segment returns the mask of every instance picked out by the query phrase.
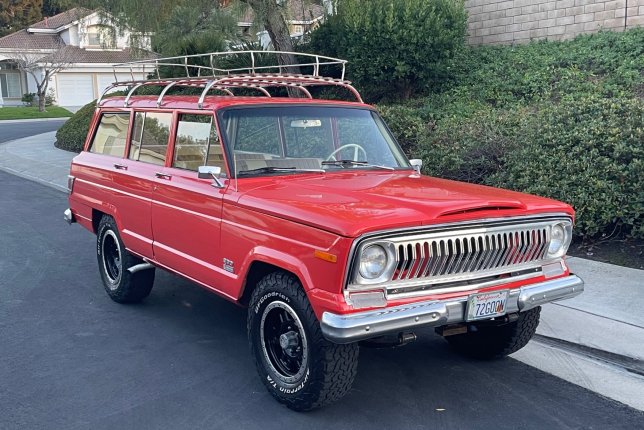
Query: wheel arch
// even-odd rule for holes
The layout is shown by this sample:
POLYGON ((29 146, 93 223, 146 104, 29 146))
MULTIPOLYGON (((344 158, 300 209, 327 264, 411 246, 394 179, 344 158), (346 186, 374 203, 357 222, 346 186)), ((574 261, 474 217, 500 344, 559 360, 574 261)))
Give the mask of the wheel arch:
POLYGON ((107 215, 113 218, 117 226, 120 230, 121 223, 116 210, 113 206, 108 206, 110 207, 106 207, 99 209, 93 208, 91 209, 92 213, 92 225, 93 233, 96 234, 98 233, 98 228, 101 220, 103 216, 107 215))
POLYGON ((261 249, 255 249, 247 266, 238 301, 242 305, 247 306, 251 296, 258 282, 265 276, 270 273, 277 271, 281 271, 286 272, 296 277, 302 286, 305 293, 313 287, 311 279, 305 265, 293 256, 276 251, 261 249))

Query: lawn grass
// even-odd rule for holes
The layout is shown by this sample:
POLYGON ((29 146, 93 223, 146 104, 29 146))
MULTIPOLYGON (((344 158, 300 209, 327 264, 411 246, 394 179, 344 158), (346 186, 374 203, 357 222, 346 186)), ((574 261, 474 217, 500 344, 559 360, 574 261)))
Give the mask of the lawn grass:
POLYGON ((48 106, 44 112, 39 112, 38 107, 24 107, 4 107, 0 108, 0 120, 31 119, 48 118, 71 117, 72 113, 64 108, 56 106, 48 106))

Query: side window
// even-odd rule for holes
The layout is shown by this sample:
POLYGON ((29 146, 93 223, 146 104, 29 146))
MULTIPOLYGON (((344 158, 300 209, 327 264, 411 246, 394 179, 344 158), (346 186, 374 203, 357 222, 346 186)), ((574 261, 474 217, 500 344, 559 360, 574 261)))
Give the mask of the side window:
POLYGON ((120 157, 124 156, 125 145, 129 124, 130 113, 104 113, 102 116, 93 140, 89 149, 90 152, 120 157))
POLYGON ((207 165, 212 166, 218 166, 224 169, 224 161, 222 148, 218 141, 213 122, 213 117, 209 115, 180 114, 178 122, 172 167, 190 170, 197 171, 199 166, 207 165))
POLYGON ((144 112, 137 112, 135 116, 134 126, 129 156, 130 159, 158 165, 165 165, 166 154, 172 117, 172 113, 144 112))

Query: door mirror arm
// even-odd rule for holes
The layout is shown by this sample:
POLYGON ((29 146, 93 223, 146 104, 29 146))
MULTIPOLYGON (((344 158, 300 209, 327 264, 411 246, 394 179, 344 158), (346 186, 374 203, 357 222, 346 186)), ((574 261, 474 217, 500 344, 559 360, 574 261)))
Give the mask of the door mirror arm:
POLYGON ((414 170, 419 174, 421 174, 421 168, 423 163, 422 159, 409 159, 410 163, 414 170))
POLYGON ((211 178, 215 181, 211 185, 217 188, 224 188, 224 184, 222 182, 220 178, 221 172, 221 168, 217 166, 198 166, 198 178, 203 179, 211 178))

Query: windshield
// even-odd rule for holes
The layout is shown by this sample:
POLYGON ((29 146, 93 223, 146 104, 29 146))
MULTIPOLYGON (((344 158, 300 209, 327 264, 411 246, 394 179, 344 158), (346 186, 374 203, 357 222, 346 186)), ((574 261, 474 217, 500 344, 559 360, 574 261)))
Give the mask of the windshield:
POLYGON ((379 116, 372 110, 336 107, 289 106, 285 107, 266 107, 231 109, 224 111, 220 117, 220 125, 234 164, 234 170, 237 177, 314 172, 336 171, 342 169, 389 169, 410 168, 409 163, 379 116))

